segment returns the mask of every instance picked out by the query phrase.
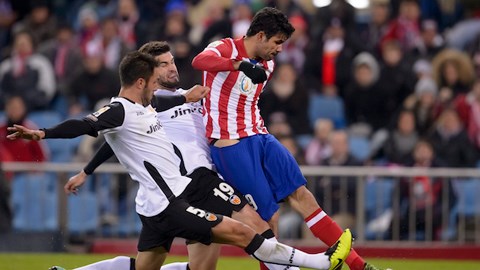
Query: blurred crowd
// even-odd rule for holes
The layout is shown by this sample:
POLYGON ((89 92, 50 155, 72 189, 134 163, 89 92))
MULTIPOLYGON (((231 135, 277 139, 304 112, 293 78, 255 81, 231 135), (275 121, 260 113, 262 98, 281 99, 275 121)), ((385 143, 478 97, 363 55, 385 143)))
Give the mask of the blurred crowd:
MULTIPOLYGON (((49 161, 48 147, 33 141, 32 145, 16 145, 4 140, 7 126, 18 123, 33 125, 28 119, 29 112, 53 111, 65 118, 83 115, 99 107, 119 90, 117 67, 123 55, 150 40, 166 40, 171 44, 181 79, 181 87, 188 88, 201 81, 201 73, 191 67, 191 59, 212 41, 225 37, 243 37, 256 11, 265 6, 274 6, 285 13, 296 30, 276 59, 277 67, 263 94, 260 104, 262 115, 271 132, 291 151, 301 165, 347 166, 374 165, 394 165, 422 167, 476 167, 479 159, 480 139, 480 11, 480 2, 473 0, 370 0, 367 8, 357 9, 345 0, 333 0, 321 7, 313 5, 322 1, 299 0, 74 0, 0 0, 0 107, 4 122, 0 127, 0 155, 2 161, 49 161)), ((78 153, 92 153, 83 148, 78 153)), ((85 147, 94 147, 88 142, 85 147)))

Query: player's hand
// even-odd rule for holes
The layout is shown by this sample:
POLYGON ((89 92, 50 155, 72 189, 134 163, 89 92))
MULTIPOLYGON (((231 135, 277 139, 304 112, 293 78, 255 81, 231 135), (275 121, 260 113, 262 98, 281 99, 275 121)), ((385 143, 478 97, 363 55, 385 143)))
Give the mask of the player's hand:
POLYGON ((25 127, 21 125, 16 125, 16 124, 12 127, 8 127, 7 129, 8 133, 11 133, 6 137, 11 140, 22 139, 33 140, 38 141, 44 138, 45 136, 45 132, 41 130, 32 130, 25 127))
POLYGON ((202 99, 209 93, 210 89, 208 86, 195 85, 187 91, 184 95, 187 103, 192 102, 196 102, 202 99))
POLYGON ((83 185, 84 181, 85 182, 88 175, 82 170, 81 172, 71 177, 68 181, 64 186, 64 190, 66 194, 68 194, 72 193, 76 195, 78 191, 78 188, 83 185))
POLYGON ((265 69, 259 66, 246 61, 242 61, 237 69, 241 71, 252 80, 253 83, 256 84, 262 83, 267 80, 267 75, 265 69))

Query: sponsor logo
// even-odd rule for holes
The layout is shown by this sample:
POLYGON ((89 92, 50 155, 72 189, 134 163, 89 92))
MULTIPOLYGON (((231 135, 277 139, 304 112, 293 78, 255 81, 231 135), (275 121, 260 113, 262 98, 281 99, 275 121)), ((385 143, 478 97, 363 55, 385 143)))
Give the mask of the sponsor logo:
POLYGON ((211 213, 207 212, 205 216, 205 219, 209 221, 216 221, 218 219, 216 215, 211 213))
POLYGON ((149 125, 149 130, 146 131, 147 134, 150 134, 155 132, 161 129, 162 127, 161 123, 158 121, 155 122, 157 123, 149 125))
POLYGON ((203 108, 201 107, 195 107, 191 108, 182 108, 176 109, 173 113, 173 115, 169 118, 174 119, 180 116, 187 115, 198 112, 198 113, 203 114, 203 108))
POLYGON ((91 120, 96 122, 97 120, 98 122, 98 117, 102 114, 107 111, 112 107, 109 106, 105 106, 101 108, 95 112, 88 115, 86 116, 91 120))
POLYGON ((236 195, 234 194, 230 196, 229 200, 231 204, 235 205, 239 205, 241 203, 241 199, 236 195))

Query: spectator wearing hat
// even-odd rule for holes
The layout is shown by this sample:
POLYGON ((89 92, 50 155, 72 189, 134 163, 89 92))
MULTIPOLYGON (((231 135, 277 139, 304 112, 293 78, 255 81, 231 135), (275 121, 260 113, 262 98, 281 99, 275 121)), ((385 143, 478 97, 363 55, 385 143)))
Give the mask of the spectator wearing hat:
POLYGON ((420 136, 425 136, 431 129, 436 118, 436 113, 439 107, 437 95, 438 95, 438 88, 434 80, 430 77, 423 77, 418 80, 415 86, 415 92, 406 99, 403 104, 403 109, 412 111, 414 115, 416 127, 416 130, 420 136))
POLYGON ((389 98, 387 89, 380 88, 378 81, 380 74, 379 65, 376 59, 370 53, 364 52, 356 56, 353 62, 353 75, 354 79, 345 89, 345 108, 348 125, 359 123, 367 124, 374 131, 383 128, 387 125, 393 112, 389 109, 387 101, 389 98))

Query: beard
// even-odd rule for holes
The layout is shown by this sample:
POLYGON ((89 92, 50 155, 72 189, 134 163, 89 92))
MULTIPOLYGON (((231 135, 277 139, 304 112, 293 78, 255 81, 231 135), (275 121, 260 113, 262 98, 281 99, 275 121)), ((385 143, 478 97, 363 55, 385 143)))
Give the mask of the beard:
POLYGON ((170 89, 174 89, 178 88, 179 84, 180 84, 179 80, 175 80, 177 81, 164 81, 160 82, 160 85, 164 87, 165 88, 170 89))

